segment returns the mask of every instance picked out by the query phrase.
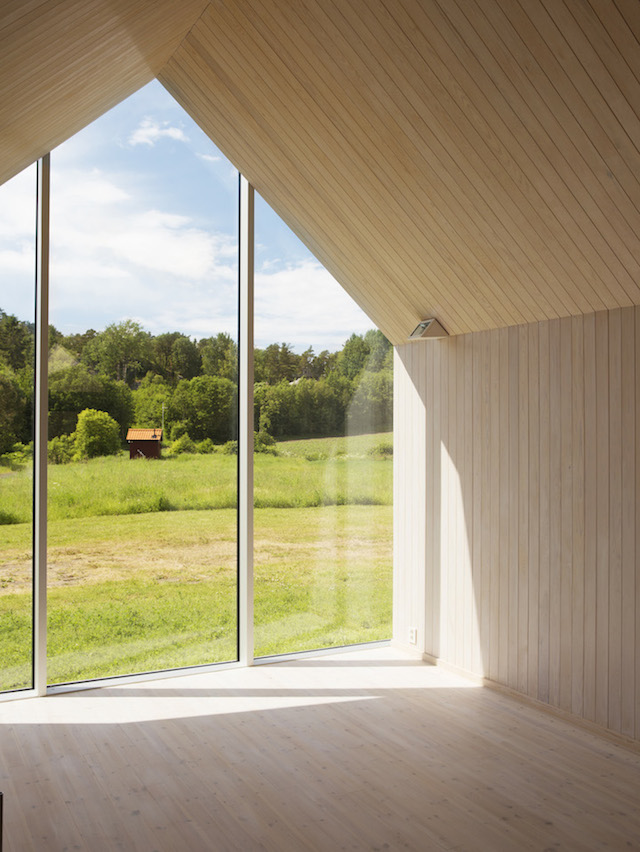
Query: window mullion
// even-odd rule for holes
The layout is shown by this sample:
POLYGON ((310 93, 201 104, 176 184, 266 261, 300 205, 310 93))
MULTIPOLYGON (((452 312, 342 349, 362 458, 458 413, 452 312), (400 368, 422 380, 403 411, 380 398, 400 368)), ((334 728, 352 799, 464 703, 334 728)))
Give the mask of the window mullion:
POLYGON ((238 550, 239 572, 238 583, 239 605, 239 661, 245 665, 252 665, 254 652, 253 631, 253 461, 254 443, 253 400, 254 290, 254 189, 244 177, 240 176, 239 277, 240 281, 239 376, 239 429, 238 452, 239 474, 238 550))
POLYGON ((37 196, 36 283, 36 329, 34 431, 34 606, 34 687, 38 695, 46 694, 47 677, 46 658, 47 600, 46 590, 47 574, 47 460, 48 422, 48 345, 49 323, 49 242, 50 154, 46 155, 38 161, 37 196))

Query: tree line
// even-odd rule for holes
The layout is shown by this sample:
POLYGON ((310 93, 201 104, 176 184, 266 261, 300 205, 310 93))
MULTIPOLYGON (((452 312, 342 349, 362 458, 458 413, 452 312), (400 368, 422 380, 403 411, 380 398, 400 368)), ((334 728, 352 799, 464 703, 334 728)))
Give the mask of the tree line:
MULTIPOLYGON (((226 333, 196 340, 178 331, 152 335, 131 319, 98 330, 90 329, 81 334, 63 335, 53 326, 49 326, 49 438, 64 443, 76 430, 80 413, 88 409, 107 413, 118 426, 121 442, 129 427, 156 428, 165 425, 165 440, 187 439, 222 444, 233 439, 236 433, 238 350, 235 341, 226 333)), ((312 347, 297 355, 288 343, 275 343, 254 352, 254 429, 264 437, 317 436, 342 433, 347 423, 351 432, 373 432, 390 430, 392 414, 392 347, 380 331, 372 329, 363 335, 353 334, 338 351, 314 353, 312 347)), ((0 454, 10 451, 14 443, 31 441, 34 353, 34 326, 0 310, 0 454)))

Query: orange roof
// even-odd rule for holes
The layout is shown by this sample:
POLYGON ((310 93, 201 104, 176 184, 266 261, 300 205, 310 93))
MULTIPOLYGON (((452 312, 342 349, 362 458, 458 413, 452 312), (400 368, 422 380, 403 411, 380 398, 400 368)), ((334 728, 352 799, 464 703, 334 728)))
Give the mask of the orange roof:
POLYGON ((155 429, 129 429, 126 438, 127 441, 142 441, 153 440, 162 441, 162 428, 157 428, 155 429))

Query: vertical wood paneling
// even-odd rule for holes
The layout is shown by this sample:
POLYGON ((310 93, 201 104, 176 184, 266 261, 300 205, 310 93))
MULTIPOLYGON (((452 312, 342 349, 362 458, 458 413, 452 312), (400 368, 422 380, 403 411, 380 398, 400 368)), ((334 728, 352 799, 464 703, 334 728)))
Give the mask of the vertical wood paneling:
POLYGON ((597 509, 597 485, 598 481, 597 460, 596 409, 597 404, 596 389, 596 371, 595 314, 583 318, 584 360, 584 428, 585 450, 584 496, 585 510, 584 571, 584 637, 583 641, 584 657, 584 718, 595 722, 596 714, 596 608, 597 591, 596 586, 597 509))
POLYGON ((548 530, 550 561, 549 649, 549 702, 555 706, 559 705, 560 685, 560 588, 561 566, 561 517, 560 513, 561 499, 560 475, 561 467, 561 399, 560 376, 560 321, 554 320, 549 325, 550 379, 550 446, 549 465, 550 487, 550 517, 548 530))
POLYGON ((430 445, 432 452, 431 458, 426 473, 429 480, 433 480, 433 527, 426 532, 433 544, 433 597, 432 601, 433 613, 433 655, 438 657, 441 653, 440 639, 441 633, 440 589, 442 540, 440 535, 442 506, 441 493, 441 448, 440 415, 442 404, 440 373, 440 363, 443 351, 442 347, 437 347, 431 356, 433 363, 433 392, 430 398, 430 404, 431 413, 430 418, 432 437, 430 445))
POLYGON ((428 535, 428 531, 433 530, 435 513, 434 476, 428 473, 433 455, 433 426, 432 421, 433 403, 433 358, 425 359, 425 386, 422 392, 425 399, 425 416, 426 424, 425 445, 427 456, 427 467, 425 471, 426 481, 425 487, 426 493, 426 527, 427 537, 425 542, 426 554, 426 576, 425 580, 426 594, 426 611, 424 649, 432 652, 434 645, 434 573, 436 569, 437 556, 434 545, 434 535, 428 535))
POLYGON ((527 692, 531 695, 537 694, 539 673, 538 666, 539 584, 539 500, 540 496, 539 425, 540 412, 539 397, 539 331, 537 325, 528 325, 528 342, 529 438, 529 455, 528 459, 529 477, 527 501, 529 522, 528 561, 528 683, 527 692))
POLYGON ((571 381, 572 377, 571 360, 571 318, 563 318, 560 322, 561 352, 560 363, 561 385, 561 510, 560 618, 560 695, 559 706, 566 710, 571 710, 571 671, 572 657, 571 630, 572 608, 572 548, 573 540, 572 493, 572 404, 571 381))
POLYGON ((482 528, 481 507, 485 490, 482 467, 483 454, 482 450, 481 417, 484 376, 482 370, 482 350, 484 334, 471 335, 471 358, 473 365, 473 396, 472 400, 473 416, 472 420, 473 460, 473 499, 471 533, 472 579, 474 590, 474 611, 478 635, 474 645, 474 673, 484 674, 484 662, 482 645, 479 638, 479 627, 482 615, 482 595, 477 594, 476 590, 481 582, 482 538, 482 528))
MULTIPOLYGON (((455 633, 454 648, 454 657, 456 665, 463 666, 464 652, 463 648, 464 638, 463 622, 464 612, 462 589, 462 529, 464 525, 464 509, 462 504, 460 464, 451 469, 453 482, 451 500, 453 552, 455 563, 452 567, 451 597, 454 602, 452 624, 455 633)), ((450 414, 455 425, 464 415, 463 399, 463 384, 460 377, 465 346, 456 346, 451 354, 450 371, 450 384, 453 392, 450 396, 450 414)), ((450 435, 450 443, 454 460, 464 459, 463 438, 462 430, 454 428, 450 435)))
POLYGON ((498 424, 499 430, 499 528, 498 532, 499 562, 499 615, 500 619, 499 638, 499 648, 498 681, 507 684, 509 671, 509 535, 510 490, 509 471, 509 336, 508 329, 501 329, 498 335, 500 363, 498 424))
POLYGON ((571 597, 572 617, 571 646, 572 650, 571 673, 571 711, 578 716, 583 714, 584 683, 584 547, 584 416, 585 412, 584 393, 584 349, 583 320, 577 317, 571 323, 572 367, 571 381, 572 395, 572 466, 571 470, 572 488, 572 550, 570 556, 572 575, 572 593, 571 597))
POLYGON ((550 373, 549 350, 549 323, 543 323, 538 326, 539 330, 539 479, 539 542, 539 592, 538 635, 539 639, 538 660, 538 697, 543 701, 549 701, 549 659, 550 599, 550 555, 549 544, 550 504, 550 373))
POLYGON ((604 726, 608 725, 608 673, 609 567, 609 410, 608 313, 597 313, 596 318, 596 466, 598 478, 596 496, 596 713, 595 718, 597 723, 604 726))
POLYGON ((517 689, 526 694, 528 687, 527 653, 528 633, 528 521, 528 459, 529 443, 528 392, 528 326, 522 326, 518 329, 519 345, 519 379, 517 407, 519 419, 519 478, 518 489, 520 497, 518 522, 519 538, 518 567, 518 676, 517 689))
MULTIPOLYGON (((475 598, 472 579, 473 564, 469 537, 473 522, 473 477, 474 465, 473 442, 473 429, 466 427, 464 431, 463 507, 465 512, 464 522, 461 526, 464 539, 464 576, 465 613, 464 652, 463 668, 468 671, 478 671, 480 667, 479 649, 476 639, 476 617, 475 598)), ((473 337, 465 335, 464 346, 464 396, 465 400, 464 423, 468 424, 473 422, 473 337)))
POLYGON ((440 427, 441 443, 439 448, 441 477, 440 499, 441 503, 441 542, 446 544, 446 550, 441 549, 440 596, 441 605, 440 612, 441 625, 440 638, 440 652, 443 658, 454 660, 451 651, 451 641, 449 602, 449 589, 454 566, 454 558, 451 546, 450 529, 451 513, 450 509, 451 491, 451 479, 448 456, 450 451, 449 434, 449 397, 455 394, 450 386, 449 371, 452 351, 455 347, 454 341, 445 341, 441 355, 440 370, 440 427), (446 570, 442 570, 442 566, 446 561, 446 570))
POLYGON ((636 514, 635 443, 636 421, 636 341, 634 336, 635 310, 626 310, 621 314, 622 422, 621 449, 622 479, 622 507, 621 586, 622 602, 621 625, 621 684, 629 684, 622 691, 620 731, 627 736, 635 736, 635 669, 634 658, 637 644, 631 638, 635 636, 636 552, 636 531, 635 522, 636 514))
POLYGON ((425 590, 429 572, 433 570, 427 559, 426 547, 427 493, 424 486, 427 466, 425 406, 423 395, 419 390, 421 380, 424 384, 426 364, 416 351, 410 349, 395 355, 394 418, 396 434, 400 433, 401 423, 411 422, 413 427, 406 439, 395 444, 394 485, 394 593, 393 611, 395 638, 406 646, 410 627, 418 627, 421 643, 425 643, 425 625, 428 621, 423 603, 427 597, 425 590), (413 481, 414 491, 408 495, 405 485, 407 481, 413 481), (423 472, 417 480, 413 478, 421 467, 423 472))
MULTIPOLYGON (((426 546, 429 580, 425 614, 432 624, 429 652, 460 668, 484 676, 625 735, 640 739, 640 555, 638 551, 640 458, 640 309, 634 307, 450 339, 445 343, 415 347, 405 362, 404 395, 420 397, 422 407, 404 401, 396 435, 397 468, 408 480, 402 504, 413 519, 421 487, 427 495, 426 546), (414 440, 413 416, 420 418, 426 405, 427 464, 422 482, 401 446, 414 440)), ((408 596, 416 582, 415 565, 401 588, 408 596)), ((406 529, 398 521, 397 534, 406 529)))
POLYGON ((493 680, 499 680, 499 640, 500 610, 499 511, 500 457, 501 453, 499 423, 499 333, 488 334, 490 355, 489 368, 490 381, 489 416, 489 475, 487 482, 489 488, 490 508, 489 519, 490 523, 489 544, 490 600, 489 645, 490 651, 488 675, 493 680))
POLYGON ((519 427, 518 409, 513 405, 513 400, 517 399, 519 376, 519 352, 518 341, 519 333, 517 328, 510 328, 508 332, 509 342, 509 436, 509 502, 510 506, 509 527, 509 609, 508 613, 509 625, 509 645, 508 649, 509 669, 508 686, 513 689, 517 689, 518 679, 518 646, 519 634, 518 630, 519 570, 519 427))
POLYGON ((621 351, 621 323, 620 310, 612 310, 609 315, 609 517, 609 555, 608 566, 609 588, 609 610, 608 669, 609 675, 608 726, 619 731, 621 722, 621 665, 622 645, 621 622, 621 551, 622 529, 622 470, 621 466, 622 418, 621 351))
MULTIPOLYGON (((465 564, 464 543, 466 537, 464 531, 465 521, 464 517, 463 478, 465 466, 464 430, 456 429, 456 439, 455 457, 463 460, 462 465, 457 468, 457 485, 455 499, 455 518, 456 528, 455 551, 456 565, 455 569, 456 631, 456 665, 464 668, 466 638, 465 633, 465 564)), ((457 419, 463 421, 465 416, 464 403, 465 398, 464 373, 465 341, 461 341, 457 348, 457 357, 455 363, 455 374, 457 401, 457 419)))
MULTIPOLYGON (((640 306, 635 306, 635 315, 635 422, 636 426, 635 437, 635 488, 636 506, 635 529, 640 531, 640 499, 638 499, 638 490, 640 482, 640 306)), ((635 737, 640 740, 640 654, 637 650, 640 639, 640 573, 638 566, 640 559, 640 548, 636 546, 635 559, 635 586, 636 590, 635 623, 635 637, 625 636, 625 640, 633 643, 635 658, 635 737)))
POLYGON ((479 421, 478 437, 481 445, 482 469, 480 510, 481 538, 481 570, 479 578, 480 584, 476 592, 480 600, 480 645, 484 674, 488 671, 490 664, 490 649, 491 589, 490 536, 491 524, 490 476, 491 468, 491 451, 490 392, 491 388, 490 373, 490 333, 484 331, 481 335, 481 370, 480 375, 481 389, 481 409, 479 421))

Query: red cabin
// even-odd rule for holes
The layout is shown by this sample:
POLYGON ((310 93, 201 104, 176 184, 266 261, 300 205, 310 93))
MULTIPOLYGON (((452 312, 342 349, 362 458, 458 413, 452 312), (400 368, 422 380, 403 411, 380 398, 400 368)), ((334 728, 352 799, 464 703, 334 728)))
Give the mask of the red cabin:
POLYGON ((130 459, 143 458, 160 458, 162 434, 162 429, 157 428, 155 429, 129 429, 127 433, 126 439, 129 444, 130 454, 130 459))

